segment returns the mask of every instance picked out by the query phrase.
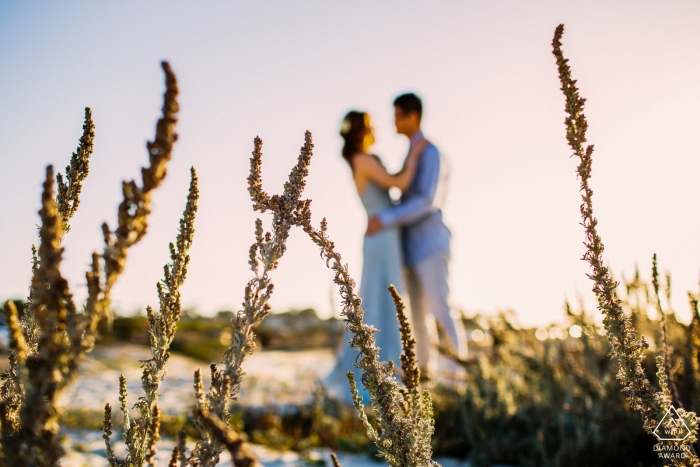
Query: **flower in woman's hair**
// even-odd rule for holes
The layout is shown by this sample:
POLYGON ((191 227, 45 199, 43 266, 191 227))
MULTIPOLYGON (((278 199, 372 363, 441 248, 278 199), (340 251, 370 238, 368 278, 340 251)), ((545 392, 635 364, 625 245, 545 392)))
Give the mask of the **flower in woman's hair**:
POLYGON ((342 122, 340 131, 341 135, 347 135, 350 131, 352 127, 352 124, 350 120, 346 118, 342 122))

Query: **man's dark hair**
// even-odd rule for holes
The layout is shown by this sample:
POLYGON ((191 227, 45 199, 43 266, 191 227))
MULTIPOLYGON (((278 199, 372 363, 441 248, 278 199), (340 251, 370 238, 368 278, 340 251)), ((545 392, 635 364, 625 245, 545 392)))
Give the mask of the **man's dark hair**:
POLYGON ((399 96, 395 99, 393 105, 401 109, 401 111, 405 114, 412 112, 417 112, 420 120, 422 113, 422 102, 419 97, 412 93, 407 93, 399 96))

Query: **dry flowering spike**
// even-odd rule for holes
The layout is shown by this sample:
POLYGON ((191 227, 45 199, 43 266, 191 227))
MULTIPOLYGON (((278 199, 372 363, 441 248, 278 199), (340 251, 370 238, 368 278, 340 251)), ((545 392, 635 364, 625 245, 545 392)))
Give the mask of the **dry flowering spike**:
MULTIPOLYGON (((87 274, 88 298, 84 308, 79 311, 73 301, 67 282, 60 272, 63 250, 60 245, 68 220, 78 206, 81 183, 87 173, 87 159, 92 151, 94 128, 87 110, 83 137, 66 174, 66 182, 59 176, 59 194, 54 193, 53 168, 49 165, 43 186, 40 231, 40 245, 34 254, 32 283, 28 307, 32 321, 22 326, 26 344, 26 362, 12 359, 21 368, 10 374, 21 378, 20 385, 15 385, 14 400, 0 400, 0 413, 3 417, 2 449, 6 465, 56 466, 64 453, 59 437, 57 400, 64 389, 73 381, 83 360, 94 344, 99 323, 110 315, 110 291, 125 266, 127 250, 141 239, 146 232, 152 190, 161 184, 176 136, 174 130, 178 108, 176 79, 168 64, 164 62, 163 67, 166 77, 166 92, 164 98, 163 115, 158 122, 154 141, 148 144, 150 165, 142 170, 141 185, 133 181, 122 184, 124 199, 120 205, 118 227, 113 233, 105 224, 103 230, 106 245, 102 254, 93 253, 91 270, 87 274), (18 424, 16 415, 11 410, 18 410, 18 424)), ((6 395, 11 380, 7 377, 1 394, 6 395)), ((111 426, 111 420, 105 419, 105 427, 111 426)))
MULTIPOLYGON (((255 350, 253 326, 261 322, 270 312, 269 298, 273 292, 273 285, 268 273, 276 268, 286 249, 286 241, 293 226, 299 226, 310 219, 309 200, 301 200, 313 148, 311 134, 306 132, 304 144, 301 148, 297 163, 292 170, 281 195, 269 195, 262 189, 262 140, 256 136, 252 153, 250 174, 248 178, 249 190, 254 210, 261 212, 272 211, 272 232, 264 232, 260 218, 255 222, 255 241, 249 249, 249 265, 253 275, 245 287, 242 308, 232 320, 232 341, 224 355, 222 370, 213 364, 211 368, 211 385, 208 393, 204 393, 200 373, 195 374, 195 387, 198 403, 198 414, 205 413, 220 420, 227 420, 230 402, 235 399, 239 392, 243 374, 242 364, 246 356, 255 350)), ((203 437, 193 450, 188 464, 195 466, 210 466, 216 464, 225 446, 212 430, 210 422, 198 416, 195 423, 203 437)))
MULTIPOLYGON (((130 421, 126 399, 126 381, 123 376, 120 380, 120 396, 125 423, 125 440, 128 452, 127 459, 120 460, 111 455, 110 466, 127 465, 131 467, 141 467, 146 463, 153 465, 160 421, 160 415, 157 403, 160 385, 165 378, 165 369, 170 356, 169 348, 175 336, 177 325, 181 315, 181 301, 179 289, 184 283, 190 258, 187 252, 193 243, 194 225, 199 195, 198 182, 195 170, 191 167, 191 180, 185 208, 179 223, 179 231, 175 244, 169 244, 171 263, 164 266, 164 280, 157 284, 160 305, 158 312, 147 307, 151 358, 143 362, 142 386, 144 394, 135 405, 141 416, 130 421)), ((105 433, 105 440, 109 457, 110 445, 109 436, 105 433)))
POLYGON ((28 346, 20 322, 17 309, 13 301, 8 300, 4 305, 4 311, 6 316, 9 333, 11 353, 9 357, 10 367, 2 376, 5 381, 0 392, 0 415, 2 434, 2 439, 10 439, 20 428, 19 412, 23 401, 21 396, 24 391, 25 367, 28 350, 28 346))
POLYGON ((420 379, 420 372, 418 368, 415 351, 416 342, 412 335, 411 328, 405 310, 405 306, 402 299, 395 287, 392 284, 388 289, 393 299, 395 307, 397 311, 397 319, 398 319, 403 351, 400 357, 403 375, 402 380, 407 390, 411 391, 418 388, 420 379))
POLYGON ((116 464, 116 457, 112 448, 110 438, 112 434, 112 408, 110 404, 105 404, 105 414, 103 424, 103 434, 102 436, 105 441, 106 445, 106 455, 109 465, 113 465, 116 464))
POLYGON ((28 351, 27 344, 24 334, 23 335, 18 315, 18 311, 14 302, 9 300, 4 304, 4 309, 7 319, 7 326, 10 333, 10 347, 14 349, 13 353, 18 362, 22 364, 26 361, 28 351))
POLYGON ((403 353, 401 357, 406 387, 402 387, 394 376, 394 362, 380 362, 374 335, 377 329, 363 323, 364 311, 361 307, 361 301, 356 291, 356 284, 328 236, 326 219, 322 220, 320 229, 314 229, 308 218, 303 225, 304 230, 321 250, 321 255, 335 274, 334 281, 339 287, 346 326, 354 335, 350 341, 351 346, 359 349, 360 353, 357 365, 363 372, 362 383, 368 390, 376 418, 376 428, 368 419, 352 372, 347 372, 354 404, 370 438, 379 449, 378 455, 386 459, 390 465, 395 467, 410 466, 428 467, 437 465, 432 459, 431 439, 434 431, 432 400, 427 390, 421 394, 415 382, 419 376, 413 352, 414 341, 408 323, 405 319, 402 302, 395 289, 389 291, 394 297, 402 335, 403 353))
MULTIPOLYGON (((19 349, 15 346, 19 341, 15 338, 11 344, 10 368, 1 376, 4 382, 0 391, 0 405, 2 405, 2 414, 0 418, 7 434, 15 432, 19 429, 19 413, 22 403, 21 396, 24 390, 20 375, 22 370, 18 365, 24 364, 27 355, 33 355, 36 351, 41 330, 37 318, 37 307, 33 286, 30 291, 20 320, 9 324, 10 329, 19 330, 23 335, 23 344, 27 348, 19 349), (24 352, 24 356, 17 356, 18 351, 24 352)), ((66 169, 66 183, 60 173, 56 176, 58 191, 55 199, 61 223, 62 233, 59 243, 70 228, 69 222, 71 218, 77 211, 82 184, 88 174, 88 164, 94 148, 94 125, 90 108, 85 108, 85 121, 83 127, 83 133, 76 151, 71 158, 70 164, 66 169)), ((37 253, 36 247, 32 244, 32 272, 34 277, 38 274, 40 263, 37 253)))
MULTIPOLYGON (((662 391, 666 396, 670 398, 675 407, 681 406, 677 388, 671 365, 671 358, 673 351, 668 342, 667 319, 667 314, 662 308, 660 296, 660 286, 658 278, 658 270, 656 253, 652 260, 652 283, 655 294, 655 302, 657 311, 661 317, 662 339, 662 353, 657 358, 658 377, 662 391)), ((670 304, 670 276, 667 274, 667 298, 670 304)))
MULTIPOLYGON (((624 312, 616 293, 617 284, 604 264, 602 256, 604 247, 597 230, 597 221, 594 217, 592 203, 592 191, 589 185, 592 161, 593 145, 584 145, 586 138, 587 122, 583 112, 585 99, 581 98, 575 82, 571 77, 571 70, 561 50, 561 39, 564 29, 564 25, 559 25, 556 29, 552 44, 563 92, 566 98, 566 117, 567 140, 579 162, 577 172, 581 182, 582 204, 580 210, 586 237, 585 243, 586 251, 583 258, 589 262, 593 271, 590 277, 594 284, 593 290, 598 300, 598 307, 605 315, 604 324, 608 341, 611 347, 611 355, 617 359, 620 367, 618 377, 631 407, 642 414, 644 429, 651 434, 671 404, 671 395, 665 381, 666 375, 663 356, 657 363, 662 391, 655 391, 645 374, 641 364, 644 355, 645 341, 638 339, 630 319, 624 312)), ((686 458, 672 460, 674 465, 697 465, 700 461, 692 448, 692 443, 696 442, 698 428, 696 414, 680 407, 675 408, 691 432, 684 442, 691 444, 691 449, 686 458)), ((665 443, 680 444, 678 440, 665 443)))
POLYGON ((59 246, 62 235, 62 225, 56 206, 54 195, 54 176, 52 166, 48 166, 42 194, 42 207, 39 212, 41 221, 39 236, 41 240, 38 255, 40 266, 33 278, 32 287, 37 308, 36 317, 40 331, 36 352, 27 356, 23 381, 24 395, 20 410, 20 428, 16 435, 3 439, 3 449, 8 460, 28 460, 29 465, 34 463, 54 465, 63 454, 63 449, 58 440, 58 419, 57 396, 74 374, 66 356, 69 346, 67 336, 69 317, 77 314, 67 283, 60 272, 63 249, 59 246), (13 443, 12 438, 18 439, 13 443))
POLYGON ((86 329, 77 329, 86 332, 83 338, 81 332, 76 332, 73 337, 84 348, 91 348, 94 343, 94 331, 100 318, 109 315, 110 290, 125 267, 127 250, 139 241, 146 233, 152 191, 161 184, 166 174, 166 165, 172 155, 172 147, 177 138, 175 130, 179 108, 177 101, 178 88, 175 76, 167 62, 163 62, 162 66, 165 73, 166 90, 163 98, 162 117, 157 121, 155 140, 147 143, 150 163, 148 167, 142 169, 142 187, 134 181, 124 182, 122 187, 123 199, 118 208, 118 226, 114 232, 110 231, 107 225, 103 223, 103 233, 106 246, 100 260, 97 254, 93 255, 93 269, 87 274, 88 288, 88 296, 86 311, 94 318, 83 324, 86 329))
POLYGON ((69 221, 76 211, 79 205, 79 198, 82 188, 82 183, 89 173, 89 161, 94 149, 95 126, 92 120, 92 113, 90 108, 85 108, 85 121, 83 127, 83 134, 79 141, 79 145, 76 150, 72 155, 70 163, 66 168, 65 181, 63 175, 59 173, 56 178, 57 180, 58 191, 56 200, 58 212, 61 219, 64 234, 70 230, 69 221))
MULTIPOLYGON (((23 313, 20 324, 28 346, 27 353, 32 354, 36 352, 37 347, 41 331, 37 319, 37 305, 33 288, 29 286, 29 294, 25 303, 23 313)), ((38 274, 40 263, 36 246, 32 244, 32 278, 38 274)))

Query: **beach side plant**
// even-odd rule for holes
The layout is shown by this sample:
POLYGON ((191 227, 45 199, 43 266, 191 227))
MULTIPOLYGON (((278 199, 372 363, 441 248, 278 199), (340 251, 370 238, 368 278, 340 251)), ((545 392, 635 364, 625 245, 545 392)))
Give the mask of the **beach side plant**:
POLYGON ((110 467, 126 466, 131 467, 141 467, 146 463, 155 467, 156 445, 159 439, 160 411, 158 404, 159 389, 166 375, 166 366, 170 356, 169 349, 176 332, 182 309, 179 289, 184 283, 190 258, 187 253, 193 242, 195 219, 199 194, 198 181, 195 170, 191 167, 191 178, 186 205, 179 223, 179 231, 175 244, 169 244, 171 263, 164 266, 164 279, 157 283, 159 302, 159 310, 155 311, 149 306, 147 310, 151 359, 142 362, 142 387, 144 392, 134 407, 139 411, 140 417, 130 420, 127 399, 126 380, 124 376, 120 376, 120 399, 124 422, 124 438, 128 453, 126 459, 118 459, 113 451, 110 440, 112 407, 107 403, 105 410, 104 436, 107 457, 110 467))
POLYGON ((335 273, 334 282, 338 285, 342 301, 342 312, 348 329, 354 334, 349 344, 360 351, 357 366, 363 371, 362 383, 368 390, 376 420, 375 426, 368 419, 352 372, 348 372, 348 378, 355 406, 370 438, 379 450, 378 456, 383 457, 392 467, 415 466, 427 467, 439 465, 432 458, 431 438, 434 432, 434 425, 431 396, 427 390, 420 392, 418 384, 420 376, 414 352, 415 343, 405 314, 403 302, 393 286, 389 287, 396 308, 401 334, 403 351, 400 357, 402 370, 403 388, 394 376, 394 362, 383 362, 379 360, 379 349, 376 345, 374 334, 378 329, 363 323, 364 311, 361 307, 361 300, 356 291, 355 281, 350 276, 348 266, 343 264, 341 257, 335 250, 335 244, 328 238, 326 218, 321 221, 320 228, 315 230, 308 219, 303 226, 304 230, 321 250, 321 256, 335 273))
MULTIPOLYGON (((594 216, 592 204, 592 191, 589 185, 592 161, 593 145, 586 145, 587 122, 583 112, 585 99, 581 98, 575 81, 571 77, 571 70, 561 50, 561 40, 565 26, 559 25, 556 29, 552 45, 566 102, 566 114, 567 140, 579 162, 577 173, 580 180, 583 203, 580 209, 583 224, 586 234, 584 259, 588 261, 593 271, 590 277, 594 283, 593 290, 598 300, 598 307, 603 314, 606 336, 611 347, 611 355, 618 360, 619 368, 618 377, 631 407, 641 413, 645 430, 651 434, 661 421, 672 402, 671 392, 667 384, 666 361, 663 355, 659 356, 657 374, 661 390, 655 391, 642 366, 644 351, 649 345, 643 337, 639 340, 630 319, 624 312, 616 292, 617 285, 603 261, 602 255, 604 247, 597 230, 597 221, 594 216)), ((691 444, 696 442, 698 427, 696 414, 676 406, 677 413, 689 429, 689 435, 682 441, 664 441, 671 446, 689 445, 691 449, 680 458, 671 459, 673 465, 696 466, 700 461, 691 444)))
POLYGON ((268 273, 276 268, 286 249, 286 241, 292 227, 301 225, 310 219, 310 200, 301 200, 313 148, 311 133, 306 132, 304 144, 301 148, 297 163, 292 170, 281 195, 270 196, 262 189, 262 139, 255 137, 248 183, 254 210, 262 213, 272 211, 272 232, 264 232, 261 219, 255 221, 255 242, 250 246, 248 263, 254 275, 245 286, 242 308, 232 319, 232 334, 231 343, 223 357, 223 368, 219 369, 215 363, 211 365, 211 385, 208 392, 204 390, 201 372, 196 372, 194 385, 197 402, 195 423, 203 438, 195 445, 187 465, 206 467, 216 465, 224 448, 229 449, 236 465, 249 465, 257 463, 243 442, 231 443, 231 439, 241 439, 232 432, 224 435, 222 428, 227 426, 231 402, 238 396, 243 375, 242 365, 245 358, 255 350, 255 336, 252 327, 262 321, 270 312, 269 299, 274 289, 268 273))
MULTIPOLYGON (((394 362, 381 362, 374 337, 376 329, 362 322, 363 314, 360 298, 355 291, 355 283, 327 235, 327 224, 324 218, 319 230, 313 228, 311 222, 310 201, 301 199, 313 147, 311 135, 308 131, 298 161, 284 187, 283 195, 269 196, 262 188, 262 141, 256 137, 248 182, 254 210, 273 213, 273 232, 263 233, 262 223, 258 218, 255 231, 256 241, 250 248, 249 264, 255 276, 246 285, 243 307, 232 320, 233 330, 232 342, 224 357, 224 367, 221 371, 214 363, 211 368, 212 382, 209 392, 205 394, 200 371, 195 374, 195 388, 198 404, 195 413, 202 439, 193 450, 187 465, 200 466, 215 466, 224 447, 230 450, 235 466, 244 466, 256 463, 253 456, 245 454, 246 444, 226 423, 230 403, 238 394, 243 374, 241 366, 246 354, 251 353, 255 347, 252 326, 263 320, 270 310, 268 301, 273 289, 268 272, 275 269, 286 248, 285 243, 292 226, 300 226, 321 249, 321 256, 335 273, 334 282, 339 286, 343 302, 343 312, 349 330, 355 334, 350 344, 360 350, 359 368, 363 370, 362 382, 370 394, 372 407, 377 417, 376 427, 370 422, 365 412, 352 372, 348 374, 350 388, 360 417, 366 428, 369 436, 379 449, 379 456, 383 457, 393 466, 434 466, 430 441, 434 428, 431 398, 428 392, 418 390, 419 376, 414 349, 415 345, 402 300, 393 286, 388 291, 394 299, 403 345, 401 360, 403 387, 394 377, 394 362)), ((173 463, 178 456, 173 452, 173 463)))
MULTIPOLYGON (((466 370, 467 380, 463 392, 440 387, 432 391, 437 430, 433 438, 434 451, 440 455, 465 456, 477 467, 504 464, 538 467, 582 467, 592 465, 614 465, 622 467, 645 465, 660 465, 659 452, 650 448, 657 438, 643 430, 639 413, 630 407, 617 379, 618 361, 609 357, 610 347, 602 329, 581 305, 577 311, 567 304, 567 324, 537 329, 521 328, 507 313, 488 321, 480 317, 469 318, 469 324, 485 331, 486 337, 471 346, 470 358, 458 360, 466 370)), ((659 284, 659 297, 655 296, 653 277, 658 275, 652 262, 650 283, 643 281, 637 273, 618 288, 623 312, 633 321, 637 332, 644 335, 650 347, 643 352, 642 368, 652 384, 658 383, 657 357, 669 354, 668 360, 673 362, 667 382, 676 386, 678 406, 694 410, 697 393, 694 386, 697 374, 693 368, 698 366, 697 353, 692 350, 693 323, 699 321, 692 303, 693 321, 687 325, 678 321, 668 305, 664 305, 667 333, 667 347, 663 344, 662 318, 657 309, 659 302, 667 303, 670 287, 659 284)))
POLYGON ((498 463, 528 466, 574 467, 592 465, 636 465, 639 460, 633 446, 641 439, 648 441, 638 424, 635 414, 629 410, 615 378, 616 366, 606 356, 609 349, 604 337, 600 336, 590 314, 582 309, 575 313, 567 303, 569 326, 579 331, 578 338, 556 333, 554 337, 536 337, 535 329, 522 329, 506 313, 493 318, 488 323, 489 345, 473 346, 471 358, 461 360, 468 378, 463 392, 440 390, 435 395, 437 419, 436 450, 454 455, 461 452, 477 467, 498 463))
MULTIPOLYGON (((18 336, 13 336, 9 361, 9 369, 0 376, 4 381, 0 390, 0 415, 4 432, 9 435, 19 430, 19 414, 22 404, 23 386, 18 352, 22 353, 22 360, 36 353, 40 334, 40 328, 36 313, 37 304, 35 300, 33 287, 29 287, 29 295, 22 310, 22 314, 17 324, 19 310, 15 311, 7 307, 8 319, 13 320, 11 328, 20 328, 25 346, 22 350, 14 348, 23 340, 18 336)), ((89 172, 89 161, 94 149, 95 128, 90 107, 85 109, 85 118, 83 126, 83 132, 76 150, 71 157, 70 163, 66 168, 66 182, 60 172, 56 175, 58 190, 55 201, 62 231, 59 243, 63 241, 63 237, 70 229, 70 220, 77 210, 82 184, 89 172)), ((37 275, 40 265, 35 245, 32 245, 32 276, 37 275)))
POLYGON ((11 337, 11 345, 16 361, 13 370, 19 383, 11 401, 0 402, 0 415, 3 424, 1 441, 5 466, 56 466, 65 453, 60 441, 58 397, 77 375, 81 363, 94 346, 99 324, 110 315, 110 292, 125 266, 128 249, 141 240, 146 233, 152 191, 161 184, 166 174, 166 165, 171 157, 173 144, 177 138, 174 131, 178 106, 176 98, 178 92, 176 80, 167 62, 162 63, 166 81, 162 118, 158 120, 155 139, 147 144, 151 165, 142 169, 141 186, 134 181, 123 182, 123 199, 118 209, 118 227, 113 231, 104 223, 102 227, 105 244, 102 254, 93 253, 91 269, 86 273, 88 296, 82 310, 75 305, 66 280, 60 272, 63 250, 59 244, 68 226, 68 220, 78 206, 81 181, 87 173, 87 160, 92 147, 91 121, 86 111, 86 132, 64 181, 58 176, 58 201, 54 198, 53 167, 48 165, 43 187, 39 234, 40 245, 35 259, 29 306, 30 322, 23 329, 12 301, 5 305, 11 337), (18 410, 18 417, 14 421, 12 410, 18 410))

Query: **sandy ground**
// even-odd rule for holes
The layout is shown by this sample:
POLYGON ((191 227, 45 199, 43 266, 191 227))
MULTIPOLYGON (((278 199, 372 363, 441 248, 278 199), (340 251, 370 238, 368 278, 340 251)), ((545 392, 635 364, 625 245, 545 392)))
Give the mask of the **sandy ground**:
MULTIPOLYGON (((248 357, 244 362, 245 373, 239 398, 240 404, 248 406, 278 405, 304 403, 309 399, 318 378, 326 375, 332 368, 335 357, 329 349, 290 352, 282 351, 259 351, 248 357)), ((118 392, 120 373, 126 377, 130 401, 135 402, 142 393, 140 361, 150 359, 149 348, 122 343, 122 345, 95 348, 82 367, 79 379, 63 394, 60 402, 63 407, 102 410, 107 402, 114 407, 119 407, 118 392)), ((199 361, 173 354, 167 366, 167 376, 161 387, 160 407, 165 413, 178 414, 187 411, 194 403, 193 376, 196 369, 201 369, 206 389, 209 384, 210 366, 199 361)))
MULTIPOLYGON (((106 459, 104 455, 104 443, 99 432, 71 430, 66 433, 66 446, 69 452, 68 456, 62 460, 62 467, 100 467, 106 465, 106 459)), ((333 465, 330 456, 331 451, 327 449, 315 449, 303 456, 294 452, 278 452, 262 446, 253 445, 252 448, 258 459, 266 467, 308 467, 322 463, 329 467, 333 465)), ((380 467, 386 464, 377 459, 364 455, 337 453, 340 462, 343 467, 380 467)), ((156 458, 159 466, 167 466, 175 443, 172 439, 162 439, 159 443, 156 458)), ((470 463, 463 463, 456 459, 448 458, 437 458, 436 461, 443 467, 470 467, 470 463)), ((221 456, 219 465, 227 467, 232 465, 229 454, 225 451, 221 456)), ((124 444, 119 442, 115 448, 117 455, 123 454, 124 444)))
MULTIPOLYGON (((336 357, 329 349, 302 351, 259 351, 248 357, 244 364, 246 375, 243 381, 239 401, 242 405, 253 406, 296 404, 307 402, 311 396, 317 380, 330 372, 336 357)), ((127 379, 130 406, 142 395, 140 384, 141 371, 139 362, 150 358, 149 348, 126 344, 112 346, 96 348, 83 365, 78 380, 61 396, 61 405, 66 409, 79 409, 102 410, 107 402, 118 408, 118 383, 120 374, 124 374, 127 379)), ((173 354, 168 364, 168 374, 161 388, 160 406, 163 411, 173 414, 189 411, 194 403, 193 376, 195 370, 201 369, 205 378, 205 387, 209 384, 209 366, 192 359, 173 354)), ((66 430, 64 443, 68 453, 61 465, 65 467, 95 467, 106 466, 104 443, 101 431, 79 430, 66 430)), ((302 456, 293 452, 277 452, 262 446, 252 446, 260 461, 267 467, 309 466, 309 459, 316 465, 325 461, 325 466, 331 466, 330 451, 322 449, 314 450, 302 456)), ((338 454, 342 467, 376 467, 384 464, 365 455, 338 454)), ((164 437, 158 444, 158 465, 167 466, 175 441, 164 437)), ((117 455, 125 455, 125 445, 121 440, 121 432, 115 429, 111 439, 117 455)), ((445 467, 468 467, 454 459, 435 459, 445 467)), ((223 453, 219 466, 231 466, 228 453, 223 453)))

